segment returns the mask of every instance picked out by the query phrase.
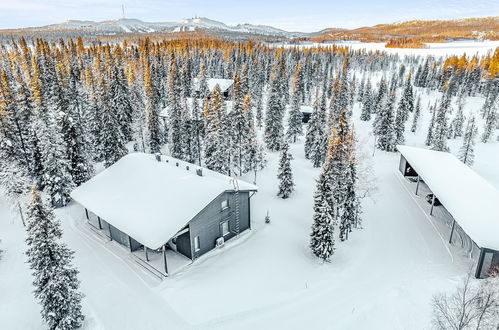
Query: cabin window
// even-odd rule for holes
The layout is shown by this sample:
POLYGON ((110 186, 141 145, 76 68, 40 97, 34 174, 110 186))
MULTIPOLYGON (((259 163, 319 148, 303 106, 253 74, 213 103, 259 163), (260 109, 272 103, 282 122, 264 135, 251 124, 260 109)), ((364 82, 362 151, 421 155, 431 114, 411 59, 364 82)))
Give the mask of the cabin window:
POLYGON ((222 236, 225 236, 230 233, 229 228, 229 221, 226 221, 221 224, 222 232, 222 236))
POLYGON ((226 200, 223 200, 221 203, 221 209, 224 210, 228 208, 229 206, 229 202, 226 198, 226 200))
POLYGON ((194 248, 195 252, 196 252, 200 250, 200 245, 199 236, 196 236, 194 239, 194 248))

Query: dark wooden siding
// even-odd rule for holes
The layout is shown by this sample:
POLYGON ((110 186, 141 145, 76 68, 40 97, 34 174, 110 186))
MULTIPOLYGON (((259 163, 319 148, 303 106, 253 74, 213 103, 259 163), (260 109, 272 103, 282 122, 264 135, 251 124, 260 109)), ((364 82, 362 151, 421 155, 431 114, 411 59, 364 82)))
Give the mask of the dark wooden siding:
MULTIPOLYGON (((216 245, 216 240, 222 236, 222 222, 229 221, 229 233, 224 238, 228 240, 236 236, 235 198, 235 194, 231 192, 224 192, 216 198, 189 222, 190 232, 190 237, 192 256, 192 260, 214 249, 216 245), (200 249, 195 251, 195 236, 199 236, 200 249), (222 210, 222 201, 229 200, 229 208, 222 210)), ((239 192, 239 203, 240 207, 239 226, 239 233, 240 233, 250 228, 249 199, 249 192, 239 192)))
POLYGON ((192 259, 191 241, 190 238, 190 231, 188 231, 180 235, 176 238, 176 242, 177 252, 181 253, 182 254, 191 259, 192 259))

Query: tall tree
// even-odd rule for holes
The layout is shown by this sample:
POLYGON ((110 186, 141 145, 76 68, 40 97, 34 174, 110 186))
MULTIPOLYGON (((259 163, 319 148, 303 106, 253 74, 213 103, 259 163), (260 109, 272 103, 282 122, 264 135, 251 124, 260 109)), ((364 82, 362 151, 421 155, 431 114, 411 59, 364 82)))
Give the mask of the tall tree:
POLYGON ((47 323, 49 329, 71 330, 81 326, 84 319, 82 312, 81 301, 83 296, 79 291, 78 270, 72 265, 73 253, 65 244, 60 242, 62 235, 60 223, 54 216, 52 210, 44 205, 38 193, 33 190, 31 201, 28 207, 27 228, 27 235, 26 242, 28 246, 27 254, 30 267, 33 271, 35 289, 34 294, 42 306, 41 316, 47 323))
POLYGON ((460 149, 458 157, 464 163, 469 166, 472 166, 474 161, 474 151, 475 139, 478 132, 475 121, 475 117, 471 117, 468 121, 467 125, 463 139, 463 143, 460 149))
POLYGON ((281 150, 278 173, 279 187, 277 195, 285 199, 290 196, 294 189, 294 185, 292 172, 291 165, 291 161, 293 158, 289 150, 289 145, 287 141, 284 141, 281 150))

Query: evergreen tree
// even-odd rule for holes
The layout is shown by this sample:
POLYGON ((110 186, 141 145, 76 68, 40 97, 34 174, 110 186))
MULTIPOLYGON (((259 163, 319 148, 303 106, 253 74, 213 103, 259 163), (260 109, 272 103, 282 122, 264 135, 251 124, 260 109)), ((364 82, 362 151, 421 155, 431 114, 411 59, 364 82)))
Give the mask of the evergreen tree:
POLYGON ((109 91, 109 107, 112 108, 117 118, 118 124, 125 142, 130 141, 132 137, 132 131, 131 127, 132 121, 132 115, 133 111, 130 103, 128 85, 122 68, 115 66, 111 72, 110 86, 109 91))
POLYGON ((169 71, 167 84, 168 86, 168 97, 169 121, 168 121, 170 137, 169 138, 170 146, 169 146, 172 157, 178 158, 182 159, 182 130, 183 126, 182 123, 182 109, 180 97, 181 97, 180 78, 178 71, 177 63, 175 59, 173 59, 169 71))
POLYGON ((334 223, 332 214, 334 214, 334 210, 331 206, 327 196, 330 192, 329 187, 330 187, 329 176, 324 167, 317 183, 316 191, 314 195, 314 212, 310 238, 310 247, 313 254, 324 261, 329 261, 334 252, 334 223))
POLYGON ((411 132, 416 132, 418 126, 420 114, 421 112, 421 98, 419 95, 416 102, 414 113, 413 114, 413 118, 411 128, 411 132))
POLYGON ((229 174, 229 160, 227 154, 227 143, 225 129, 222 121, 223 115, 223 102, 220 88, 217 83, 212 93, 209 103, 205 101, 204 109, 204 113, 206 121, 206 134, 204 156, 206 168, 225 174, 229 174))
POLYGON ((289 150, 289 145, 286 140, 281 148, 281 152, 278 172, 279 186, 277 195, 285 199, 290 196, 294 189, 294 185, 292 172, 291 167, 291 163, 290 163, 293 158, 289 150))
POLYGON ((372 90, 370 89, 370 85, 368 84, 365 89, 363 95, 362 106, 360 118, 363 121, 369 121, 371 118, 371 113, 373 113, 373 107, 374 109, 372 90))
POLYGON ((432 145, 433 141, 433 136, 435 125, 437 109, 437 104, 435 103, 434 105, 430 107, 430 111, 432 114, 432 118, 431 118, 427 133, 427 135, 425 141, 425 145, 429 146, 432 145))
POLYGON ((284 107, 281 82, 278 75, 274 73, 271 79, 267 107, 265 123, 265 133, 264 138, 267 148, 272 151, 279 151, 283 144, 282 142, 284 134, 283 119, 285 105, 284 107))
POLYGON ((451 124, 451 125, 453 132, 453 138, 461 137, 463 134, 463 130, 464 122, 465 120, 463 111, 464 105, 464 98, 460 97, 459 99, 457 112, 451 124))
POLYGON ((147 125, 147 130, 148 134, 147 136, 148 148, 151 153, 156 153, 160 152, 160 143, 161 145, 159 118, 156 99, 157 94, 152 80, 152 76, 151 67, 147 60, 144 65, 144 85, 145 105, 147 125))
POLYGON ((489 110, 487 115, 486 118, 484 130, 481 137, 481 141, 485 143, 488 142, 493 133, 497 126, 498 117, 497 110, 499 106, 499 102, 496 102, 494 106, 493 104, 490 110, 489 110))
POLYGON ((448 127, 447 118, 447 114, 450 104, 450 95, 446 93, 443 97, 442 101, 437 109, 436 108, 435 127, 433 133, 432 142, 431 146, 433 150, 440 151, 449 151, 447 144, 447 133, 448 127))
POLYGON ((51 209, 49 209, 43 204, 39 194, 33 190, 31 202, 28 207, 27 228, 27 237, 26 242, 28 246, 27 254, 30 267, 33 271, 35 289, 34 294, 42 306, 41 316, 47 323, 49 329, 71 330, 81 326, 84 319, 81 309, 81 301, 83 296, 79 291, 78 270, 72 265, 73 253, 64 243, 59 242, 62 236, 60 222, 56 220, 51 209))
POLYGON ((301 101, 303 100, 302 94, 303 84, 302 69, 301 64, 297 64, 294 75, 293 85, 290 110, 288 114, 288 126, 286 132, 287 137, 291 142, 296 142, 297 137, 303 133, 302 124, 302 114, 300 110, 301 101))
POLYGON ((393 118, 393 110, 395 98, 393 93, 390 93, 386 100, 381 100, 383 106, 379 107, 376 118, 374 122, 374 133, 377 138, 376 143, 376 147, 381 150, 386 151, 394 151, 395 149, 394 125, 393 118))
POLYGON ((471 117, 468 122, 466 128, 463 139, 463 143, 460 149, 458 157, 464 163, 469 166, 472 166, 474 161, 474 151, 475 139, 478 132, 475 122, 475 118, 471 117))
MULTIPOLYGON (((99 138, 101 145, 102 158, 104 161, 104 166, 109 167, 128 153, 126 146, 126 142, 118 121, 117 108, 115 107, 111 107, 108 101, 105 91, 101 96, 100 104, 101 108, 100 118, 102 127, 99 133, 99 138)), ((101 84, 105 83, 102 80, 101 84)))

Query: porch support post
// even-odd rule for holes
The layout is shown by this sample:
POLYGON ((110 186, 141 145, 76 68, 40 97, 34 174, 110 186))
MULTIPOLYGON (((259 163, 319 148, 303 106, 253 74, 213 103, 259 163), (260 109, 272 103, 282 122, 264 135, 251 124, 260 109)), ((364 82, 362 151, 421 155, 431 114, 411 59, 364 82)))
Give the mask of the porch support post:
POLYGON ((430 215, 434 215, 432 214, 434 207, 435 199, 435 195, 433 192, 432 202, 431 206, 430 215))
POLYGON ((88 210, 85 208, 86 219, 89 220, 88 210))
POLYGON ((415 194, 416 196, 418 193, 418 192, 420 181, 420 177, 418 174, 417 180, 417 184, 415 194))
POLYGON ((148 249, 145 245, 144 247, 145 254, 146 258, 146 261, 149 261, 148 253, 148 249))
POLYGON ((132 247, 132 243, 131 238, 132 237, 128 236, 129 245, 130 249, 130 252, 133 252, 132 247))
POLYGON ((165 245, 163 245, 162 250, 163 255, 164 263, 165 274, 168 275, 168 269, 167 265, 166 250, 165 245))
POLYGON ((101 218, 98 216, 98 221, 99 229, 102 230, 101 218))
POLYGON ((452 239, 455 227, 455 224, 456 222, 454 218, 453 222, 450 236, 449 240, 449 244, 453 243, 452 242, 452 239))

